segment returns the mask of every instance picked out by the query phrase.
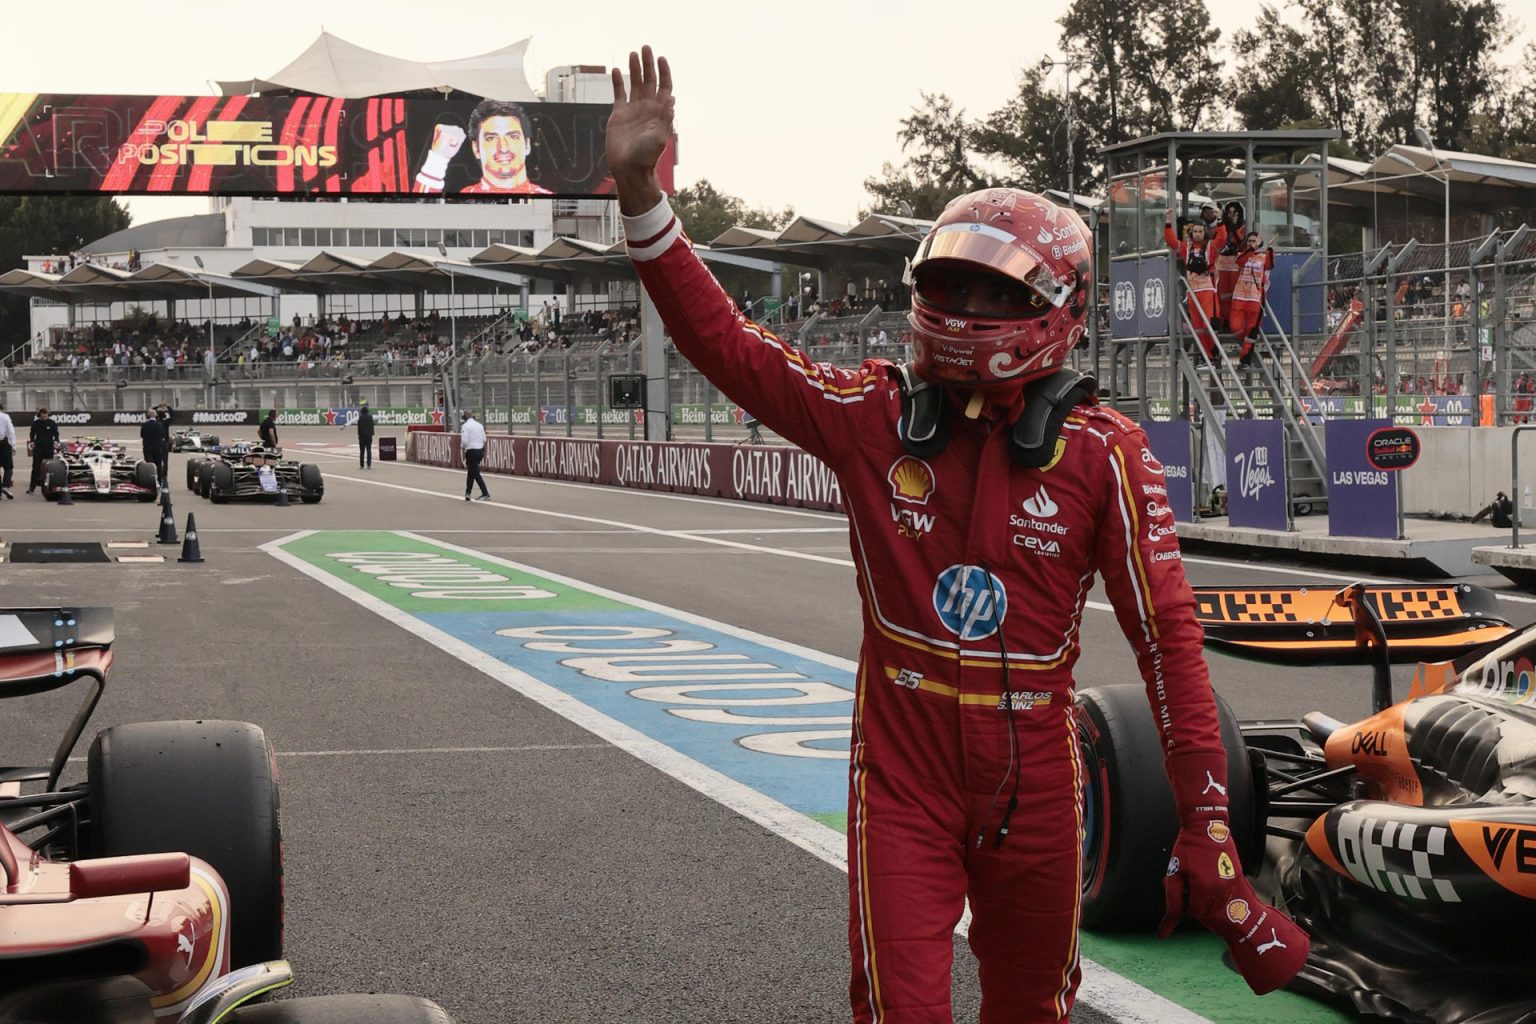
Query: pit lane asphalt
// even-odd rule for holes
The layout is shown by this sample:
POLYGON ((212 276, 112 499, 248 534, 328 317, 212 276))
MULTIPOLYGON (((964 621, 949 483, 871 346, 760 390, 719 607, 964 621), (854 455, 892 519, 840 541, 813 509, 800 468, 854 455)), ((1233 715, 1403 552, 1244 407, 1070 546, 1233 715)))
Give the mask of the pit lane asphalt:
MULTIPOLYGON (((433 997, 461 1021, 828 1022, 846 1020, 846 880, 840 872, 304 576, 257 548, 298 530, 410 530, 848 658, 856 657, 859 616, 840 516, 491 475, 494 504, 462 502, 461 474, 379 461, 366 473, 345 453, 350 431, 285 430, 285 443, 337 447, 312 453, 326 473, 327 496, 320 506, 212 505, 184 491, 183 456, 172 456, 171 479, 179 532, 195 512, 205 563, 167 563, 5 565, 0 571, 0 604, 112 604, 117 617, 117 668, 85 740, 110 723, 171 718, 224 717, 260 723, 279 750, 288 877, 288 954, 299 976, 293 994, 391 990, 433 997), (708 536, 751 547, 711 545, 708 536)), ((1312 708, 1349 720, 1369 712, 1369 675, 1317 669, 1279 670, 1212 657, 1215 684, 1241 717, 1293 717, 1312 708)), ((21 494, 0 506, 0 534, 8 541, 153 539, 159 510, 129 501, 57 507, 21 494)), ((78 694, 0 702, 0 762, 44 762, 78 694)), ((1079 686, 1137 680, 1133 657, 1108 611, 1086 612, 1079 686)), ((1192 555, 1187 564, 1195 583, 1337 582, 1343 577, 1274 563, 1219 562, 1192 555)), ((956 1019, 976 1019, 973 961, 957 941, 956 1019)), ((1526 599, 1500 602, 1518 624, 1536 617, 1526 599)), ((1106 1019, 1080 1008, 1076 1021, 1106 1019)))

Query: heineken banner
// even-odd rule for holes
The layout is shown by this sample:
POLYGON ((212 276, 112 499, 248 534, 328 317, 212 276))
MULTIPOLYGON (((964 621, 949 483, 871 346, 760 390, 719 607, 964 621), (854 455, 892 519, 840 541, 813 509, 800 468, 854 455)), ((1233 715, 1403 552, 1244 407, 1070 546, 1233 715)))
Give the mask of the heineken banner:
POLYGON ((1333 420, 1325 425, 1325 439, 1328 469, 1328 510, 1330 535, 1395 539, 1397 535, 1397 472, 1374 468, 1368 456, 1368 439, 1372 433, 1390 425, 1386 419, 1370 420, 1333 420))
MULTIPOLYGON (((719 443, 655 442, 489 435, 481 468, 485 471, 643 489, 697 494, 834 511, 842 510, 840 487, 835 475, 821 461, 796 448, 719 443)), ((458 434, 412 432, 410 458, 426 465, 461 466, 458 434)))
POLYGON ((1288 527, 1284 426, 1279 420, 1228 420, 1226 434, 1229 525, 1284 530, 1288 527))
POLYGON ((1194 522, 1192 460, 1192 440, 1190 422, 1183 420, 1168 421, 1148 421, 1140 424, 1147 435, 1152 453, 1162 465, 1165 479, 1166 495, 1151 495, 1147 497, 1165 497, 1176 522, 1194 522))

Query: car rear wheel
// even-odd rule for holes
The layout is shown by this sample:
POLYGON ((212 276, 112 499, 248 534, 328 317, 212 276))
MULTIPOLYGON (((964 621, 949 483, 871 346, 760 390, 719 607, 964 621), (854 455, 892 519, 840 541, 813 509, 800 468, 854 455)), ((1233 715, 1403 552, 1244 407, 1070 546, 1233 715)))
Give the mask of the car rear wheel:
MULTIPOLYGON (((1085 689, 1077 695, 1078 735, 1085 773, 1082 924, 1093 929, 1146 931, 1156 926, 1164 911, 1163 877, 1178 828, 1177 812, 1163 766, 1161 735, 1143 688, 1132 684, 1085 689)), ((1228 765, 1229 811, 1235 845, 1242 855, 1258 848, 1254 837, 1264 829, 1254 791, 1253 760, 1249 757, 1236 717, 1218 695, 1217 708, 1228 765)), ((1260 863, 1244 861, 1245 871, 1256 872, 1260 863)))
POLYGON ((186 475, 187 489, 192 492, 197 493, 199 473, 206 460, 197 459, 195 457, 188 460, 186 466, 186 475))
POLYGON ((451 1017, 436 1004, 421 998, 393 995, 331 995, 286 1000, 238 1008, 223 1019, 230 1024, 453 1024, 451 1017))
POLYGON ((300 464, 299 469, 299 480, 302 490, 302 502, 311 504, 321 502, 324 488, 322 474, 319 466, 315 464, 300 464))
POLYGON ((207 475, 208 479, 206 495, 216 504, 221 504, 227 502, 234 485, 234 472, 233 467, 226 463, 220 462, 212 465, 207 475))
POLYGON ((95 855, 108 856, 182 851, 205 860, 221 875, 230 895, 231 966, 238 967, 281 957, 283 949, 283 866, 278 794, 274 755, 261 729, 253 724, 229 721, 174 721, 117 725, 98 734, 89 752, 87 779, 92 811, 91 831, 95 855))
POLYGON ((139 486, 147 489, 147 493, 141 493, 138 498, 142 502, 152 502, 158 497, 159 483, 157 466, 145 461, 138 461, 135 466, 135 481, 139 486))
POLYGON ((57 500, 59 491, 67 488, 69 474, 67 465, 62 459, 52 459, 45 464, 44 485, 43 492, 46 500, 57 500))

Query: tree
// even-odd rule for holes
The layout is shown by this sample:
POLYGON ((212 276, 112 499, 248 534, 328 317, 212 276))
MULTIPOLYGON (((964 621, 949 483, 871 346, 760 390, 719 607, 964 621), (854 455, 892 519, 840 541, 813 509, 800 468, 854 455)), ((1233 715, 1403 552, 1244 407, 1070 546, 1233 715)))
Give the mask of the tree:
POLYGON ((1299 29, 1282 19, 1274 6, 1265 4, 1254 30, 1240 30, 1234 35, 1233 50, 1237 59, 1232 81, 1234 99, 1233 108, 1241 127, 1255 131, 1280 130, 1302 122, 1318 120, 1323 98, 1315 83, 1318 68, 1325 59, 1314 42, 1299 29))
MULTIPOLYGON (((131 214, 113 197, 25 196, 0 196, 0 272, 23 266, 25 255, 58 255, 70 253, 101 237, 126 228, 131 222, 131 214)), ((30 317, 27 298, 21 296, 7 295, 0 299, 0 358, 24 341, 30 333, 30 317)))
POLYGON ((1071 128, 1076 141, 1069 146, 1067 100, 1062 92, 1046 87, 1046 67, 1026 68, 1021 74, 1018 90, 1006 104, 977 124, 973 135, 976 151, 1005 168, 1007 181, 1035 191, 1051 188, 1067 190, 1069 153, 1075 175, 1073 182, 1079 193, 1090 191, 1101 182, 1097 162, 1092 158, 1095 136, 1084 123, 1082 112, 1074 112, 1071 128))
POLYGON ((946 95, 921 93, 923 104, 902 121, 898 135, 903 151, 910 153, 900 166, 884 163, 880 176, 865 179, 865 190, 876 197, 875 212, 906 213, 903 204, 910 206, 912 217, 929 218, 937 216, 949 198, 990 184, 977 169, 973 143, 975 128, 946 95))
MULTIPOLYGON (((673 208, 689 236, 698 243, 706 245, 735 226, 775 230, 786 225, 795 217, 791 207, 778 212, 748 207, 742 199, 719 191, 706 179, 700 179, 695 184, 679 189, 672 200, 673 208)), ((761 296, 769 285, 765 275, 745 269, 719 265, 712 269, 727 294, 738 295, 745 291, 761 296)))
POLYGON ((679 189, 671 202, 673 207, 689 236, 697 242, 707 244, 734 226, 768 229, 781 228, 794 218, 792 207, 779 212, 748 207, 742 199, 719 191, 706 179, 701 178, 695 184, 679 189))

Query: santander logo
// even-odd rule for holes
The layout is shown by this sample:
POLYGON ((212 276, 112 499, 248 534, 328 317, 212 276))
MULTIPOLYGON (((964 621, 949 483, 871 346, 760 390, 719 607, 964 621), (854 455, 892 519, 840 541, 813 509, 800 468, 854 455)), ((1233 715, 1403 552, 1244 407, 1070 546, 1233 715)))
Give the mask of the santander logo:
POLYGON ((1038 491, 1023 502, 1023 509, 1030 515, 1043 520, 1052 518, 1058 511, 1058 506, 1049 498, 1046 488, 1042 485, 1038 491))

